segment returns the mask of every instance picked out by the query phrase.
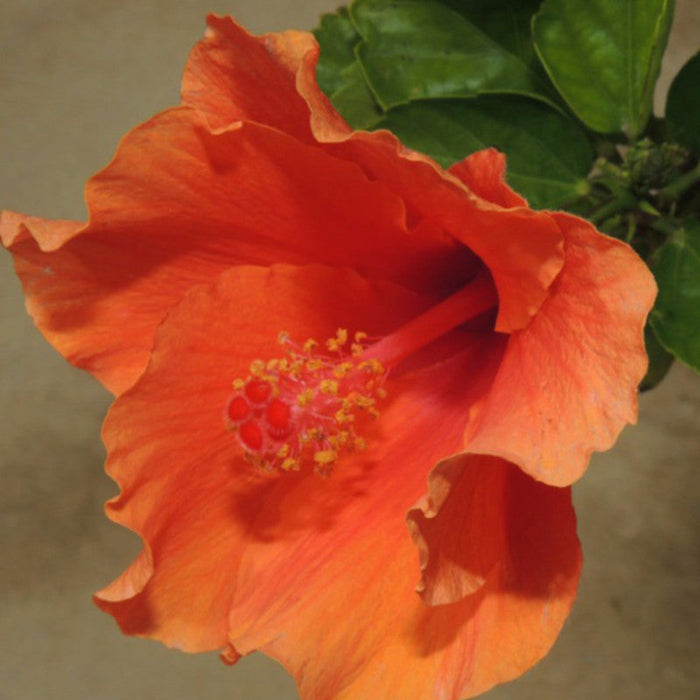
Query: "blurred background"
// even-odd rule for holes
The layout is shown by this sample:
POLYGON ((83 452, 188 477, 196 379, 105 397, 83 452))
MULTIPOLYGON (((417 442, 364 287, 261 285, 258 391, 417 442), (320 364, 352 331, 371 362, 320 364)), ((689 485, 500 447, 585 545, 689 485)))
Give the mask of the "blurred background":
MULTIPOLYGON (((197 698, 236 700, 292 700, 298 697, 293 683, 275 663, 255 653, 229 669, 214 654, 194 656, 166 650, 156 643, 123 637, 112 620, 94 607, 89 596, 116 576, 139 550, 137 538, 104 518, 101 504, 117 490, 102 471, 103 451, 98 432, 110 398, 92 379, 67 365, 41 338, 24 312, 22 296, 7 254, 0 254, 0 605, 0 700, 148 700, 197 698)), ((700 533, 696 499, 700 491, 700 379, 678 365, 659 389, 642 397, 639 425, 626 431, 611 453, 594 456, 589 472, 574 489, 586 562, 577 605, 551 655, 524 677, 487 695, 494 700, 549 698, 616 700, 694 699, 700 696, 698 661, 700 533)), ((0 207, 52 218, 85 218, 82 191, 85 179, 108 161, 123 133, 155 112, 177 102, 180 74, 190 47, 201 35, 206 11, 232 14, 254 32, 313 27, 320 13, 336 8, 335 0, 60 0, 0 0, 0 207)), ((659 106, 671 78, 697 48, 700 35, 700 5, 691 0, 680 0, 657 98, 659 106)))

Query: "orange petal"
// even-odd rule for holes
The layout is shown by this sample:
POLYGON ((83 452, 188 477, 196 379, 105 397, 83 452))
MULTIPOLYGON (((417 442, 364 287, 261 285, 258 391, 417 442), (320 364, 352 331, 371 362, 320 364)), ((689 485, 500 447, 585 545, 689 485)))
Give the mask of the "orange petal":
POLYGON ((493 496, 503 490, 506 471, 493 468, 489 458, 470 458, 461 456, 445 459, 432 469, 429 476, 429 492, 408 512, 407 521, 411 534, 420 554, 422 577, 417 590, 427 605, 442 605, 459 601, 480 588, 499 563, 506 548, 506 521, 503 503, 493 496))
POLYGON ((539 309, 563 264, 563 242, 561 233, 549 213, 520 208, 506 210, 477 198, 458 180, 425 158, 407 151, 390 132, 356 132, 346 140, 326 147, 333 153, 356 161, 370 177, 380 180, 406 201, 408 210, 416 217, 424 218, 443 229, 478 255, 490 270, 499 294, 499 312, 496 324, 496 331, 508 332, 526 326, 539 309))
MULTIPOLYGON (((404 524, 404 513, 423 490, 426 466, 462 447, 462 427, 497 367, 503 341, 489 334, 454 334, 434 356, 435 363, 390 379, 387 405, 368 438, 370 449, 360 457, 339 462, 336 472, 326 480, 305 473, 265 477, 242 464, 236 444, 223 429, 222 412, 232 377, 244 375, 249 360, 275 356, 274 336, 282 325, 298 337, 332 335, 337 326, 361 327, 378 336, 423 310, 426 300, 391 285, 365 282, 354 273, 319 267, 291 268, 276 265, 270 270, 246 267, 224 273, 214 288, 197 287, 172 311, 158 333, 151 364, 136 385, 117 400, 105 424, 104 438, 110 453, 108 467, 123 493, 109 505, 109 516, 142 534, 147 548, 140 562, 98 597, 99 606, 113 614, 124 630, 193 651, 233 645, 231 660, 260 646, 296 674, 304 698, 431 697, 471 694, 521 673, 549 649, 571 604, 578 571, 578 554, 568 493, 539 485, 494 459, 487 466, 509 472, 489 482, 496 485, 493 499, 502 506, 502 552, 478 593, 453 606, 426 607, 415 595, 416 555, 404 524), (343 611, 329 626, 328 611, 343 611)), ((482 477, 472 463, 462 478, 482 477)))
POLYGON ((69 240, 82 232, 86 226, 83 222, 64 220, 47 220, 3 210, 0 214, 0 242, 7 248, 33 238, 40 250, 44 252, 50 252, 59 248, 69 240))
POLYGON ((474 153, 449 168, 449 172, 457 177, 473 192, 486 201, 493 203, 505 208, 518 207, 527 207, 527 201, 508 186, 505 181, 506 159, 505 155, 492 148, 488 148, 474 153))
MULTIPOLYGON (((250 537, 250 528, 268 493, 292 487, 309 478, 295 475, 268 478, 244 463, 236 439, 224 429, 223 410, 234 378, 247 375, 250 361, 280 356, 276 338, 282 327, 302 341, 310 335, 320 338, 333 336, 340 323, 378 336, 425 308, 426 300, 392 285, 366 282, 355 273, 316 266, 299 269, 277 265, 271 268, 237 267, 222 274, 216 286, 194 288, 170 314, 159 330, 150 365, 139 381, 116 401, 105 423, 104 437, 109 453, 107 469, 121 487, 121 495, 108 504, 108 516, 142 535, 147 552, 118 580, 98 595, 98 605, 113 615, 125 632, 159 639, 172 646, 193 651, 222 647, 227 643, 228 619, 240 556, 250 537)), ((317 513, 313 507, 310 512, 296 512, 290 529, 317 513)), ((452 429, 457 445, 462 437, 458 422, 452 429)), ((326 484, 321 478, 311 477, 311 484, 326 484)), ((406 501, 406 508, 417 496, 418 490, 406 501)))
POLYGON ((503 361, 479 418, 467 434, 469 451, 500 456, 519 465, 535 478, 553 485, 568 485, 580 477, 587 465, 591 452, 609 449, 626 423, 635 423, 637 410, 637 387, 645 373, 647 365, 643 336, 645 319, 654 301, 656 287, 651 273, 628 245, 599 233, 586 221, 565 213, 554 213, 554 217, 566 237, 566 265, 552 288, 551 294, 529 326, 511 336, 503 361))
POLYGON ((11 247, 32 315, 45 336, 71 362, 94 373, 115 394, 130 386, 146 365, 156 325, 192 284, 211 281, 222 270, 235 263, 315 262, 353 266, 371 277, 390 279, 418 289, 439 289, 463 283, 473 271, 475 260, 469 251, 423 223, 407 228, 403 203, 379 183, 370 182, 354 165, 333 158, 282 133, 250 123, 214 136, 202 123, 202 117, 189 108, 180 108, 160 114, 125 137, 113 162, 87 184, 87 198, 91 216, 87 229, 70 222, 54 222, 5 213, 2 220, 3 238, 11 247))
MULTIPOLYGON (((250 537, 238 576, 239 592, 232 611, 232 640, 237 648, 247 651, 268 644, 268 635, 275 636, 275 630, 294 626, 308 597, 320 596, 323 588, 343 589, 349 600, 364 594, 367 575, 380 576, 380 567, 399 555, 405 558, 405 580, 393 582, 413 591, 416 580, 416 558, 404 525, 405 514, 425 488, 426 473, 435 462, 462 449, 462 427, 470 420, 470 413, 486 393, 502 355, 503 341, 494 334, 456 334, 444 339, 446 347, 426 367, 428 352, 423 353, 423 366, 391 378, 387 384, 390 404, 382 407, 375 434, 368 436, 369 450, 354 460, 340 461, 335 475, 326 482, 317 479, 281 483, 278 489, 258 494, 260 505, 250 529, 250 537)), ((503 510, 498 510, 499 527, 504 519, 503 510)), ((347 650, 336 650, 341 658, 347 650)), ((339 609, 329 603, 328 611, 339 609)))
MULTIPOLYGON (((500 302, 497 330, 507 332, 526 325, 542 303, 550 285, 562 267, 562 241, 560 232, 547 213, 522 210, 505 213, 470 193, 457 177, 450 176, 430 159, 405 148, 388 132, 352 133, 321 92, 314 76, 319 49, 311 35, 297 32, 252 37, 229 18, 210 17, 208 35, 194 50, 184 82, 184 101, 204 112, 216 127, 223 127, 238 119, 254 119, 277 127, 305 140, 309 139, 307 128, 310 121, 315 139, 328 151, 360 166, 371 179, 380 181, 403 199, 412 220, 423 219, 444 230, 475 252, 490 269, 499 292, 500 302), (299 95, 306 101, 306 109, 300 109, 299 95)), ((510 203, 518 196, 511 194, 510 203)))
POLYGON ((43 334, 69 361, 92 372, 110 389, 116 393, 129 385, 144 367, 149 346, 149 335, 157 318, 144 327, 138 307, 157 305, 158 292, 154 289, 147 300, 138 294, 140 283, 120 290, 145 261, 116 250, 98 236, 82 238, 87 226, 76 222, 52 221, 3 211, 0 221, 0 232, 14 259, 16 271, 23 285, 28 311, 43 334), (119 289, 120 294, 110 294, 110 287, 119 289))
POLYGON ((208 15, 206 35, 192 50, 184 74, 182 88, 182 101, 204 113, 210 125, 216 129, 227 127, 237 121, 252 121, 272 126, 305 141, 315 142, 310 126, 310 111, 296 87, 297 73, 306 53, 317 51, 317 45, 312 35, 306 32, 290 31, 253 36, 231 18, 208 15))
POLYGON ((125 137, 113 163, 88 184, 88 198, 94 222, 115 230, 137 230, 148 236, 148 246, 189 250, 196 262, 222 267, 235 264, 312 263, 353 266, 367 276, 388 279, 419 290, 434 289, 446 275, 457 275, 469 254, 434 228, 407 225, 404 204, 381 183, 368 180, 355 165, 335 158, 275 129, 247 122, 213 135, 203 123, 201 115, 187 107, 160 114, 125 137))
MULTIPOLYGON (((495 458, 463 459, 463 472, 453 494, 458 499, 465 491, 480 491, 480 484, 464 486, 464 481, 475 480, 483 485, 482 494, 490 502, 478 510, 500 508, 498 558, 479 591, 452 605, 427 606, 413 592, 415 562, 403 525, 390 516, 394 509, 365 507, 362 499, 343 506, 324 501, 322 486, 306 492, 308 500, 328 508, 328 521, 319 520, 317 533, 300 532, 285 527, 285 513, 303 503, 304 487, 268 502, 267 499, 250 533, 257 541, 250 545, 239 568, 239 590, 231 615, 233 642, 244 653, 262 645, 262 650, 278 659, 297 677, 301 695, 306 700, 363 700, 369 696, 422 700, 426 698, 470 697, 521 674, 548 652, 573 604, 581 561, 569 491, 536 483, 517 469, 495 458)), ((412 448, 423 461, 434 442, 446 438, 445 423, 434 423, 430 415, 420 421, 427 431, 437 431, 432 440, 417 442, 403 453, 399 445, 387 448, 391 466, 412 461, 412 448)), ((406 495, 407 470, 398 478, 376 479, 373 487, 385 495, 385 503, 399 503, 406 495)), ((461 529, 469 518, 462 515, 454 526, 461 529)), ((451 532, 453 537, 461 537, 462 529, 451 532)), ((410 430, 422 429, 409 421, 410 430)))
MULTIPOLYGON (((382 182, 405 201, 410 216, 432 222, 468 247, 482 259, 493 275, 500 301, 496 330, 507 332, 526 326, 546 297, 550 286, 563 266, 563 243, 561 233, 548 212, 534 212, 525 208, 503 212, 498 199, 491 201, 482 199, 466 188, 459 177, 467 176, 464 167, 458 168, 457 177, 445 171, 428 157, 406 148, 389 132, 349 132, 340 121, 316 82, 315 73, 318 49, 304 53, 297 67, 297 87, 309 106, 314 134, 330 153, 356 163, 372 178, 382 182)), ((508 202, 508 208, 525 202, 503 184, 498 185, 499 165, 491 152, 476 157, 489 166, 488 182, 479 189, 492 197, 497 187, 500 199, 508 202)), ((287 53, 286 60, 291 62, 294 58, 287 53)))

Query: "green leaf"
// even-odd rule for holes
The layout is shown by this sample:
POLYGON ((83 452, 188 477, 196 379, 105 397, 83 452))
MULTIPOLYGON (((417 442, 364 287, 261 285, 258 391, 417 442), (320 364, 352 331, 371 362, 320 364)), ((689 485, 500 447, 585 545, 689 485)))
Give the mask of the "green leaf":
POLYGON ((556 208, 579 195, 587 188, 586 178, 594 159, 594 151, 586 135, 577 124, 546 104, 516 96, 486 95, 478 98, 461 100, 435 100, 415 103, 392 109, 376 127, 391 129, 407 145, 429 155, 445 167, 482 148, 493 146, 507 154, 507 180, 512 187, 525 196, 534 208, 556 208))
POLYGON ((468 0, 442 0, 442 2, 461 14, 485 34, 507 51, 518 57, 534 72, 541 72, 541 66, 534 47, 531 34, 531 20, 540 7, 542 0, 468 0))
POLYGON ((317 78, 319 85, 341 115, 355 128, 369 128, 384 114, 377 104, 366 81, 354 51, 356 45, 361 39, 352 22, 346 8, 340 8, 337 13, 324 15, 321 19, 320 25, 314 30, 314 34, 321 48, 321 52, 317 68, 317 78))
POLYGON ((326 14, 322 16, 318 27, 314 29, 313 33, 321 48, 316 74, 319 85, 326 94, 330 95, 343 87, 342 71, 352 65, 355 61, 354 47, 361 39, 350 20, 347 8, 342 7, 334 14, 326 14))
POLYGON ((554 94, 533 53, 522 46, 530 13, 522 8, 532 7, 534 2, 515 2, 514 6, 523 7, 509 20, 518 23, 517 27, 507 28, 500 34, 495 33, 495 15, 485 11, 486 2, 447 4, 438 0, 355 0, 350 9, 350 15, 363 40, 356 46, 356 52, 373 93, 384 110, 416 100, 452 97, 471 97, 484 93, 517 93, 545 99, 554 94), (472 22, 472 9, 474 19, 483 21, 491 35, 472 22))
POLYGON ((661 382, 668 372, 674 361, 674 357, 662 346, 649 322, 645 326, 644 334, 646 351, 649 359, 649 366, 646 374, 640 385, 640 390, 644 391, 652 389, 661 382))
POLYGON ((374 127, 381 119, 384 113, 377 104, 363 74, 360 64, 356 61, 342 72, 343 85, 337 91, 330 95, 331 101, 335 108, 354 129, 369 129, 374 127))
POLYGON ((675 78, 670 88, 668 95, 665 114, 668 132, 671 138, 700 155, 700 51, 688 61, 675 78))
POLYGON ((650 316, 652 326, 659 340, 667 350, 697 371, 700 371, 700 220, 691 217, 658 251, 652 269, 656 277, 659 291, 655 306, 650 316))
POLYGON ((556 87, 579 118, 593 130, 604 133, 624 131, 633 140, 642 133, 651 113, 653 93, 673 16, 674 0, 546 0, 533 21, 533 34, 536 47, 545 66, 556 87))

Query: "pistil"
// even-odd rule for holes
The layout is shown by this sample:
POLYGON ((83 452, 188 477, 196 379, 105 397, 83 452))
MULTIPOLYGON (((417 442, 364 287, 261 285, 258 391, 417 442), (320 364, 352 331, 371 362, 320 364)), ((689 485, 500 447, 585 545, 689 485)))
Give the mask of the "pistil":
POLYGON ((365 358, 376 358, 387 368, 396 366, 406 358, 457 327, 495 307, 498 302, 497 292, 490 276, 482 272, 470 283, 452 295, 402 326, 391 334, 383 338, 368 348, 365 354, 365 358))
POLYGON ((322 476, 327 476, 342 453, 365 449, 366 443, 359 433, 364 420, 379 417, 378 403, 386 396, 384 385, 388 372, 422 348, 462 324, 494 308, 497 303, 496 291, 489 276, 483 273, 461 290, 376 342, 370 343, 366 334, 358 330, 351 338, 346 329, 338 329, 336 335, 322 344, 311 338, 299 346, 284 331, 277 337, 284 356, 266 361, 257 359, 251 364, 249 377, 233 381, 234 392, 227 402, 224 419, 227 428, 236 434, 247 461, 265 471, 294 471, 309 467, 322 476))

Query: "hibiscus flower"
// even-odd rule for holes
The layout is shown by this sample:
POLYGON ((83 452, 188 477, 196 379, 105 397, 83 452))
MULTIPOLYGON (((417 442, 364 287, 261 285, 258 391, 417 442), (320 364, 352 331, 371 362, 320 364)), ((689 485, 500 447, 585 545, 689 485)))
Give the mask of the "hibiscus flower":
POLYGON ((108 472, 122 489, 106 507, 109 517, 141 535, 144 549, 129 569, 96 596, 97 605, 114 616, 123 631, 192 652, 220 649, 228 662, 257 649, 277 659, 295 676, 303 699, 366 698, 438 699, 472 696, 524 672, 548 651, 570 611, 581 567, 569 486, 585 470, 591 451, 607 449, 636 413, 636 388, 646 369, 642 329, 655 292, 651 276, 629 246, 598 233, 589 223, 562 212, 535 212, 504 183, 504 158, 492 149, 476 154, 446 172, 428 158, 404 148, 389 132, 353 133, 321 93, 314 78, 318 49, 311 35, 296 31, 253 38, 229 18, 210 16, 207 34, 191 53, 184 77, 182 105, 157 115, 125 136, 112 162, 86 185, 90 222, 54 221, 5 212, 0 223, 1 238, 14 257, 30 311, 42 333, 70 362, 91 372, 117 397, 104 425, 108 472))

